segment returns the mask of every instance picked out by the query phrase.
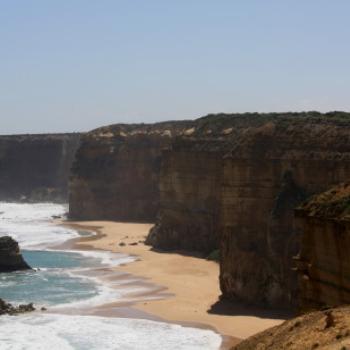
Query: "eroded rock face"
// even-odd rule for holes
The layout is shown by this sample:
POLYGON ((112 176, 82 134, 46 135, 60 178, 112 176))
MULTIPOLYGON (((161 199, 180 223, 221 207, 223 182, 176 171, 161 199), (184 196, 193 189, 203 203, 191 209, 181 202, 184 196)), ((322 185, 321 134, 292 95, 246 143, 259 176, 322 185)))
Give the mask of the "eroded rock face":
POLYGON ((68 181, 70 170, 80 138, 80 134, 44 134, 40 135, 24 135, 0 136, 0 200, 39 202, 44 201, 67 202, 68 196, 68 181))
POLYGON ((343 307, 341 308, 332 309, 321 311, 313 312, 285 322, 278 326, 274 327, 247 339, 232 348, 232 350, 279 350, 283 349, 288 350, 323 349, 323 350, 344 349, 348 348, 350 341, 350 307, 343 307))
POLYGON ((300 231, 294 220, 293 208, 303 201, 306 197, 324 190, 335 184, 345 180, 350 174, 350 150, 348 146, 350 139, 350 122, 342 118, 338 119, 326 114, 320 118, 303 116, 270 120, 258 127, 248 129, 236 139, 230 152, 225 158, 224 165, 222 206, 221 269, 220 280, 223 297, 230 299, 239 299, 247 302, 276 307, 291 307, 295 298, 297 281, 296 275, 292 270, 292 258, 299 251, 300 231))
POLYGON ((0 299, 0 315, 18 315, 18 314, 30 312, 35 311, 35 308, 33 304, 32 303, 28 304, 23 304, 18 306, 14 306, 11 304, 6 302, 2 299, 0 299))
POLYGON ((300 253, 295 262, 298 269, 299 295, 299 307, 301 311, 341 305, 350 303, 350 183, 345 183, 312 198, 297 209, 296 214, 302 228, 301 247, 300 253))
POLYGON ((224 298, 241 300, 273 307, 291 307, 295 296, 297 281, 296 273, 292 272, 292 258, 299 251, 300 229, 295 224, 293 209, 310 195, 321 192, 333 185, 346 180, 350 174, 350 119, 347 113, 331 113, 323 115, 315 112, 310 113, 222 115, 212 115, 193 121, 137 126, 118 125, 97 130, 87 135, 78 153, 71 184, 71 217, 83 219, 104 219, 138 221, 153 221, 158 213, 155 227, 146 241, 156 248, 197 251, 206 254, 220 246, 221 254, 220 271, 220 283, 224 298))
POLYGON ((21 254, 18 243, 15 240, 8 236, 2 236, 0 239, 0 272, 12 272, 14 271, 30 269, 30 266, 26 263, 21 254))
POLYGON ((186 129, 187 122, 170 122, 150 125, 143 124, 133 125, 115 125, 95 130, 84 136, 73 167, 70 187, 69 214, 71 218, 84 220, 99 219, 142 222, 154 222, 159 208, 159 181, 162 151, 168 147, 174 137, 186 129))
POLYGON ((221 185, 221 170, 222 160, 221 156, 214 152, 191 152, 183 145, 173 145, 172 149, 163 155, 162 170, 160 178, 160 208, 157 223, 147 238, 146 243, 162 249, 195 251, 208 254, 218 247, 218 243, 221 185))

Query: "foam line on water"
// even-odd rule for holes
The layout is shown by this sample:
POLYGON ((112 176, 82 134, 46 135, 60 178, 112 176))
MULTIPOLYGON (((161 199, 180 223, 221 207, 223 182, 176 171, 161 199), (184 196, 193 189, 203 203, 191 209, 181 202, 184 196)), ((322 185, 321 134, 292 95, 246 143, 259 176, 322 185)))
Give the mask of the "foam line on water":
POLYGON ((47 314, 45 315, 28 315, 16 317, 1 317, 0 322, 0 341, 2 350, 79 350, 122 350, 126 349, 133 350, 164 350, 218 350, 222 341, 221 336, 210 330, 198 329, 171 324, 146 320, 118 318, 107 318, 95 316, 76 316, 47 314))
POLYGON ((67 206, 59 204, 47 203, 28 204, 0 202, 0 235, 10 235, 20 243, 21 248, 30 249, 42 249, 57 244, 62 243, 70 239, 79 237, 79 233, 75 230, 66 227, 54 225, 51 221, 54 216, 64 216, 67 210, 67 206))
POLYGON ((61 243, 69 239, 81 236, 76 230, 61 226, 54 225, 51 219, 55 216, 63 216, 67 210, 67 206, 58 204, 43 203, 35 204, 9 203, 0 202, 0 234, 9 234, 19 241, 21 248, 32 251, 61 252, 82 255, 86 260, 82 261, 83 265, 76 268, 67 267, 61 268, 40 268, 41 272, 46 272, 54 274, 70 275, 73 279, 80 278, 91 282, 96 290, 97 294, 88 298, 84 297, 80 300, 72 300, 55 305, 43 305, 52 308, 65 308, 68 306, 72 308, 81 308, 101 305, 107 303, 114 302, 131 292, 135 291, 135 287, 131 288, 126 287, 122 291, 115 288, 115 283, 108 281, 103 281, 86 273, 92 268, 107 267, 117 266, 134 261, 137 258, 123 254, 102 251, 84 250, 61 250, 49 248, 55 244, 61 243))

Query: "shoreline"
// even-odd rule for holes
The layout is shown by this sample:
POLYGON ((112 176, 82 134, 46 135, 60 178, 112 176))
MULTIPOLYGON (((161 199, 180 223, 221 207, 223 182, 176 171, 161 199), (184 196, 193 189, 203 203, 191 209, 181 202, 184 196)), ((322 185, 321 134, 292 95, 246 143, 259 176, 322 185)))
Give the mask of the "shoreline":
MULTIPOLYGON (((274 313, 270 313, 265 310, 250 308, 239 305, 230 310, 230 315, 217 311, 213 305, 217 304, 220 293, 218 280, 219 272, 219 267, 217 263, 203 259, 178 253, 154 251, 142 242, 153 224, 140 224, 103 221, 62 221, 58 223, 79 230, 95 231, 96 235, 72 240, 69 244, 78 250, 100 250, 124 254, 137 257, 135 261, 111 268, 112 270, 126 273, 155 287, 155 299, 142 300, 142 294, 135 300, 125 303, 126 307, 123 317, 132 317, 136 314, 145 316, 150 319, 179 324, 192 327, 211 329, 220 334, 223 339, 222 349, 227 349, 252 335, 283 322, 286 318, 274 313)), ((119 315, 118 309, 123 308, 123 302, 102 305, 95 310, 99 315, 110 316, 112 307, 114 317, 119 315)))

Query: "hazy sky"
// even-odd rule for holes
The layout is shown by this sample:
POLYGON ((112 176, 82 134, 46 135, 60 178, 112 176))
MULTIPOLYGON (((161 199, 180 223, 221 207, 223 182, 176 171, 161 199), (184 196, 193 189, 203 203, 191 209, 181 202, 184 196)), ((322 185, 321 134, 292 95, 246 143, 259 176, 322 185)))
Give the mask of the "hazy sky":
POLYGON ((88 130, 109 123, 194 118, 213 112, 278 111, 297 110, 350 110, 350 0, 0 0, 0 134, 88 130))

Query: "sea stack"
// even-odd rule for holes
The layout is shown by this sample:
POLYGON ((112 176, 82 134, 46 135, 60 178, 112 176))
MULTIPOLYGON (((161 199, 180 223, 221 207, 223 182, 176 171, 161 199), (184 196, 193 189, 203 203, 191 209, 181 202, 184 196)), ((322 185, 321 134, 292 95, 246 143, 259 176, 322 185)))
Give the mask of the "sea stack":
POLYGON ((0 237, 0 272, 14 272, 12 271, 31 269, 31 268, 25 261, 20 252, 19 245, 14 239, 9 236, 0 237))

